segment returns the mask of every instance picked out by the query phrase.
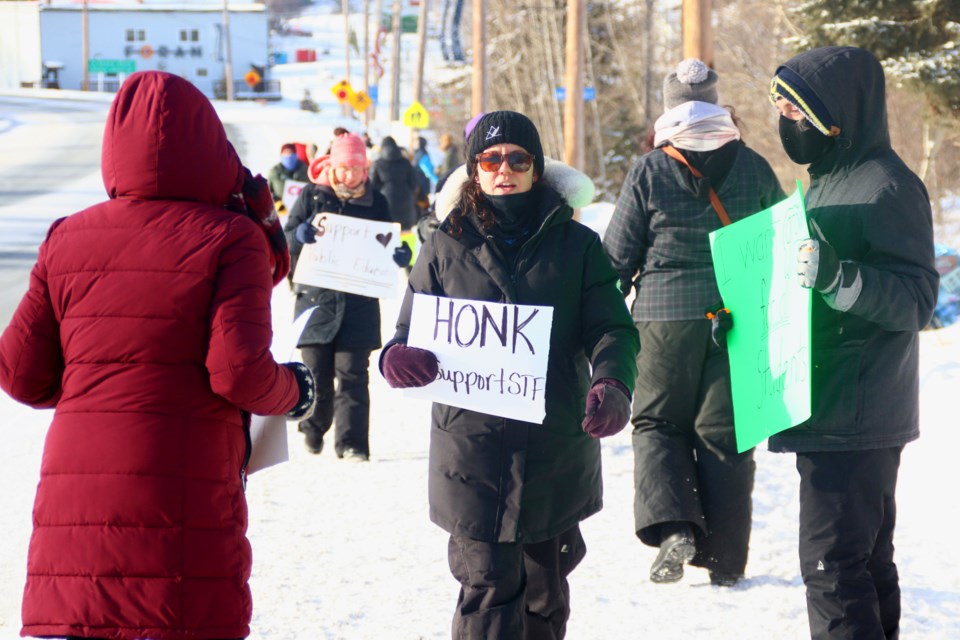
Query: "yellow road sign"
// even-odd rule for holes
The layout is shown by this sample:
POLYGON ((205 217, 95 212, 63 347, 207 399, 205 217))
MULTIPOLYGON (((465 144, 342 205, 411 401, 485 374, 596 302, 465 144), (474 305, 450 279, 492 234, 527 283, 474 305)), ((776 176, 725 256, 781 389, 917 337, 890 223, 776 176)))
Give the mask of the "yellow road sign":
POLYGON ((350 83, 346 80, 341 80, 330 89, 341 104, 350 103, 355 99, 355 93, 350 83))
POLYGON ((430 119, 429 114, 422 104, 415 101, 411 106, 406 109, 401 120, 405 126, 417 129, 423 129, 428 128, 430 119))
POLYGON ((350 102, 351 105, 357 112, 362 113, 372 104, 371 98, 362 89, 354 94, 353 98, 350 102))

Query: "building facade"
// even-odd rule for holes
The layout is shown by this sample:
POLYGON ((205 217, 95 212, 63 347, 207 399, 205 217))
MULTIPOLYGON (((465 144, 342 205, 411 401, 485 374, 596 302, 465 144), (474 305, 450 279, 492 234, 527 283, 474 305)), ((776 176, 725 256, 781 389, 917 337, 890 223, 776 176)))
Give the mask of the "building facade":
MULTIPOLYGON (((98 4, 87 7, 88 41, 88 89, 115 90, 124 76, 133 71, 162 70, 184 77, 210 97, 223 97, 225 93, 224 77, 227 66, 227 49, 224 36, 225 24, 222 5, 212 4, 98 4)), ((83 56, 83 8, 79 5, 40 4, 38 8, 39 21, 39 59, 33 63, 42 85, 67 89, 81 89, 84 81, 83 56)), ((234 86, 240 91, 251 91, 253 87, 244 80, 263 79, 268 61, 268 17, 264 4, 247 3, 229 5, 230 56, 234 86)))

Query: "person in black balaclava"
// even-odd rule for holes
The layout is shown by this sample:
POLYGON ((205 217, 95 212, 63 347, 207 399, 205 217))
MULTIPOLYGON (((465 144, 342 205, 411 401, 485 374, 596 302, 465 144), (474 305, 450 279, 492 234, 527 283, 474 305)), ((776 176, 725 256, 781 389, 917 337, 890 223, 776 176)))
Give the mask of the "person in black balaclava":
POLYGON ((898 571, 894 562, 895 494, 901 453, 905 444, 919 436, 919 377, 918 334, 931 319, 938 292, 938 273, 935 268, 931 207, 925 186, 891 147, 888 131, 883 69, 872 53, 856 47, 824 47, 801 53, 778 68, 771 84, 771 98, 780 114, 779 131, 784 150, 795 163, 807 165, 811 183, 805 198, 812 236, 798 246, 797 269, 800 286, 812 289, 812 418, 769 439, 772 452, 795 452, 800 481, 799 551, 811 636, 816 640, 860 638, 898 638, 901 608, 898 571))
POLYGON ((570 612, 568 576, 587 552, 578 523, 601 509, 600 438, 620 432, 628 422, 638 338, 617 286, 617 276, 603 252, 597 233, 572 220, 574 206, 584 206, 592 198, 593 184, 585 175, 557 162, 546 163, 536 127, 526 116, 510 110, 485 114, 468 135, 466 168, 454 171, 438 201, 455 192, 452 211, 437 210, 443 222, 424 245, 410 275, 394 338, 381 352, 380 368, 390 387, 422 387, 438 379, 438 361, 433 352, 407 346, 414 293, 519 305, 541 305, 553 308, 545 394, 545 416, 540 424, 440 403, 434 403, 429 466, 430 518, 449 533, 448 557, 451 572, 461 585, 453 621, 454 638, 563 638, 570 612))

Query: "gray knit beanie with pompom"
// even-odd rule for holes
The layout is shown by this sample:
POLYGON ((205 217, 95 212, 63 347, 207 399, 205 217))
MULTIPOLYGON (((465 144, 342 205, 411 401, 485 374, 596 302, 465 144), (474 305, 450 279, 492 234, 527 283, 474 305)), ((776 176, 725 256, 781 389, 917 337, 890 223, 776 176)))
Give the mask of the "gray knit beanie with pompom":
POLYGON ((688 58, 679 63, 675 72, 669 74, 664 78, 663 89, 663 99, 665 111, 689 101, 698 101, 716 104, 718 100, 717 86, 718 78, 717 74, 698 58, 688 58))

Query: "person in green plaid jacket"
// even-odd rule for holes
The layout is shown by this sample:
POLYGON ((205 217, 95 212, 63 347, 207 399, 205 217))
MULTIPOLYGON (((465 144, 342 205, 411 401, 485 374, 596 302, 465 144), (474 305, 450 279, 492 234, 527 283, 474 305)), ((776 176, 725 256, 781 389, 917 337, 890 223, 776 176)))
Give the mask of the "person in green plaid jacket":
POLYGON ((635 533, 644 544, 660 548, 649 575, 654 583, 667 583, 681 580, 686 562, 708 569, 712 584, 730 587, 743 577, 747 560, 752 517, 751 498, 755 469, 752 451, 736 453, 728 358, 725 349, 725 327, 707 318, 723 306, 715 279, 707 234, 721 226, 763 210, 786 197, 776 176, 766 160, 743 143, 731 112, 717 104, 717 74, 697 59, 687 59, 664 79, 664 114, 656 121, 652 150, 635 161, 624 182, 603 245, 620 277, 624 297, 636 291, 631 310, 641 340, 632 416, 635 463, 635 533))

